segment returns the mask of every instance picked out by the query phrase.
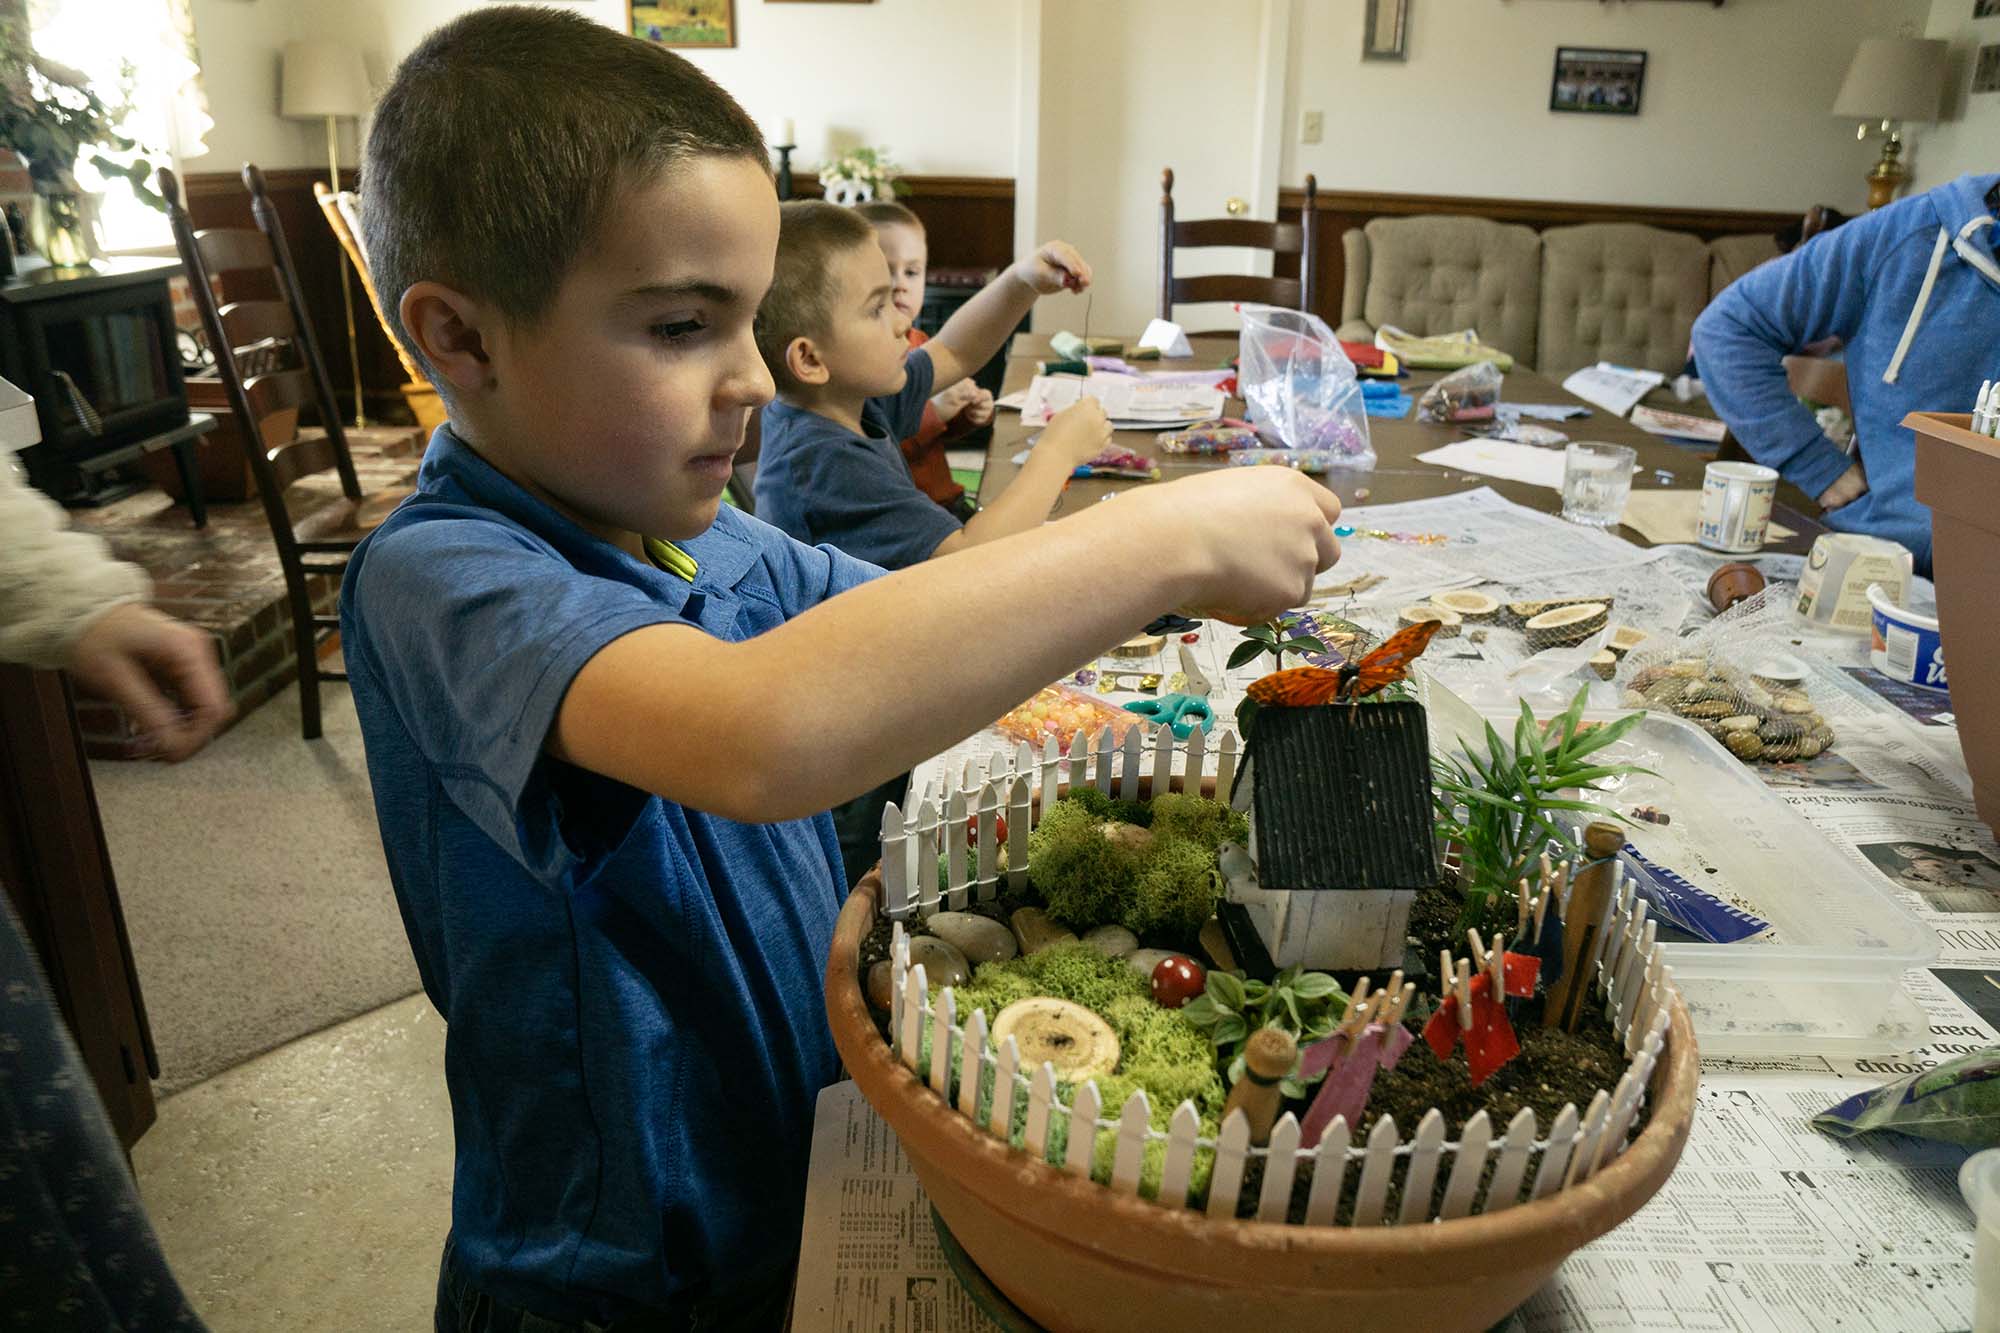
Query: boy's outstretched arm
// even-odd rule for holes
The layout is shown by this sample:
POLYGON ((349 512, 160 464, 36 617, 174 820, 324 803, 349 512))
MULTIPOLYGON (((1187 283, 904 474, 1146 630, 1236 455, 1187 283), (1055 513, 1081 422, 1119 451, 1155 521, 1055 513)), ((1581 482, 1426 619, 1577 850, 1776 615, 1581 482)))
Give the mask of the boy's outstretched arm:
POLYGON ((951 316, 935 338, 925 344, 934 365, 934 383, 947 386, 977 371, 989 361, 1040 297, 1071 287, 1082 292, 1091 282, 1091 268, 1074 248, 1062 241, 1050 241, 1015 262, 951 316))
POLYGON ((1334 493, 1289 470, 1248 468, 1140 489, 1056 524, 915 566, 842 593, 758 638, 729 644, 680 624, 646 627, 614 640, 577 671, 545 747, 558 758, 686 805, 747 823, 807 817, 886 780, 955 743, 1164 611, 1184 606, 1246 622, 1302 604, 1316 574, 1339 556, 1331 526, 1340 508, 1334 493), (965 632, 983 624, 986 641, 968 645, 965 632))

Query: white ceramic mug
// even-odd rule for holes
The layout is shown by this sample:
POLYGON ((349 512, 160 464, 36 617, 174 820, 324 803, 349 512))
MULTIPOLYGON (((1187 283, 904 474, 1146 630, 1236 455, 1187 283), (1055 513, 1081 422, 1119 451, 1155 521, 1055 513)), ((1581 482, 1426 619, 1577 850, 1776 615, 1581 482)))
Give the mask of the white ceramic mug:
POLYGON ((1706 465, 1697 534, 1700 546, 1727 553, 1745 553, 1759 551, 1765 540, 1779 474, 1772 468, 1748 462, 1720 461, 1706 465))

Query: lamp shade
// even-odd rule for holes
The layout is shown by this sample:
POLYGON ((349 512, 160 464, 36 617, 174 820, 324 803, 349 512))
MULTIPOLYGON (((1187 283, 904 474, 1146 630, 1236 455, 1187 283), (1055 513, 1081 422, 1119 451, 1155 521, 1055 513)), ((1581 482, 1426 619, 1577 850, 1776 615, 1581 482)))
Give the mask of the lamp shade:
POLYGON ((1946 40, 1905 37, 1864 38, 1848 70, 1832 111, 1834 115, 1863 120, 1934 121, 1938 118, 1944 82, 1947 45, 1946 40))
POLYGON ((368 110, 372 100, 366 70, 359 50, 340 41, 320 40, 286 42, 283 52, 281 88, 281 114, 288 118, 311 119, 360 116, 368 110))

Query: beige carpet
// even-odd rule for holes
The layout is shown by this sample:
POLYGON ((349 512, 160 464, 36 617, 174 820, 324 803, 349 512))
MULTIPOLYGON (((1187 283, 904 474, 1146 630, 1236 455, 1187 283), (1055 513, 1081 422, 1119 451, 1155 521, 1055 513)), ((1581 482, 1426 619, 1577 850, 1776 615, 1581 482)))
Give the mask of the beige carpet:
POLYGON ((323 683, 324 739, 300 740, 296 689, 288 689, 256 710, 192 760, 177 766, 109 761, 94 762, 92 774, 162 1069, 159 1086, 165 1093, 188 1087, 264 1051, 414 992, 420 985, 386 873, 355 711, 344 684, 323 683))

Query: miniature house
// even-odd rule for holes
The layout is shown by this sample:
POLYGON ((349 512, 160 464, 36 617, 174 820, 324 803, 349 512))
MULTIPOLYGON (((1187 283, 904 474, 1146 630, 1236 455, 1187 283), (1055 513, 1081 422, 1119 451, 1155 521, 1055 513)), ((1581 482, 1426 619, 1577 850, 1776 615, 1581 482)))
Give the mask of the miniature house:
MULTIPOLYGON (((1438 883, 1425 709, 1412 701, 1302 707, 1265 706, 1257 715, 1231 794, 1231 805, 1248 815, 1252 838, 1246 856, 1239 850, 1221 861, 1227 888, 1223 917, 1234 944, 1246 929, 1253 932, 1275 969, 1298 965, 1314 970, 1353 971, 1402 965, 1409 912, 1417 890, 1438 883)), ((1258 952, 1246 938, 1236 956, 1255 958, 1258 952)))

